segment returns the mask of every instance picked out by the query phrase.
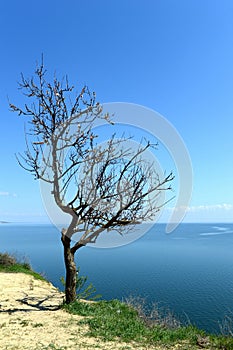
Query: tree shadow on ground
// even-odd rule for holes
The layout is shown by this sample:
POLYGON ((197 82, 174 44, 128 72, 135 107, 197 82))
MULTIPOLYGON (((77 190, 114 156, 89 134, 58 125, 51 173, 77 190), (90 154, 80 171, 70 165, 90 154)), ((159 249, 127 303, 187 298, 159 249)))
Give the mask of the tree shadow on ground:
POLYGON ((56 293, 48 295, 42 298, 41 297, 25 295, 25 297, 16 300, 19 304, 23 304, 27 306, 29 306, 29 308, 24 308, 17 307, 7 308, 5 310, 3 305, 0 305, 0 313, 7 313, 11 314, 17 312, 22 312, 43 311, 55 311, 60 310, 62 302, 62 298, 58 299, 56 293))

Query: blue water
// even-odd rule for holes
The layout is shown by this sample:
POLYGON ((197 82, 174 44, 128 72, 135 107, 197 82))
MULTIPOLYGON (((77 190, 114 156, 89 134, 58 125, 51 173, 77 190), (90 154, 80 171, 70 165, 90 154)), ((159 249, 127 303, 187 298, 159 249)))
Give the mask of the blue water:
MULTIPOLYGON (((86 247, 79 250, 76 257, 76 261, 82 275, 88 275, 88 281, 92 282, 104 299, 117 298, 121 300, 130 295, 146 298, 147 303, 158 302, 160 306, 171 309, 178 317, 183 319, 188 318, 191 323, 210 332, 219 332, 219 326, 225 315, 233 311, 233 224, 182 224, 170 235, 165 234, 165 225, 159 224, 149 231, 145 236, 133 243, 123 247, 108 249, 98 249, 86 247)), ((1 224, 0 229, 0 250, 18 254, 27 257, 36 271, 44 273, 49 280, 56 286, 61 288, 60 277, 64 275, 63 252, 60 240, 60 234, 57 229, 49 225, 25 225, 1 224)))

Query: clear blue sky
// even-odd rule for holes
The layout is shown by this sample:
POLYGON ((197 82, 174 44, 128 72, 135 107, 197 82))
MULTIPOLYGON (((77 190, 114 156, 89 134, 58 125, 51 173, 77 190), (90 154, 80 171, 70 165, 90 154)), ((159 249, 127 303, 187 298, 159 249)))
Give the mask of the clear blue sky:
POLYGON ((18 166, 14 154, 19 151, 24 151, 23 120, 14 114, 9 112, 7 96, 16 104, 24 101, 17 89, 20 72, 24 72, 26 76, 30 76, 43 51, 46 65, 51 72, 55 70, 60 74, 68 74, 70 80, 80 87, 85 83, 96 92, 99 102, 128 102, 141 104, 157 111, 169 120, 181 135, 189 151, 192 160, 194 179, 193 195, 186 221, 233 221, 233 136, 233 2, 229 0, 147 0, 89 1, 67 0, 50 1, 8 0, 0 3, 0 43, 1 47, 0 82, 0 116, 1 120, 0 151, 1 168, 0 175, 0 220, 46 222, 47 218, 41 200, 38 183, 18 166))

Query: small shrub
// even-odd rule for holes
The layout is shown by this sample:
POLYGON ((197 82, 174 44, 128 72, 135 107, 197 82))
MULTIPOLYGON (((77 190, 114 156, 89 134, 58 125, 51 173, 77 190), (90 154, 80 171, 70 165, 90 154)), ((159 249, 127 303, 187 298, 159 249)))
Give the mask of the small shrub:
POLYGON ((30 264, 25 257, 21 258, 17 258, 16 256, 13 256, 8 253, 0 253, 0 272, 11 273, 23 273, 31 275, 35 278, 38 279, 46 281, 46 279, 40 274, 33 271, 30 264))
POLYGON ((15 265, 17 262, 16 258, 12 256, 7 253, 0 253, 0 265, 3 267, 9 267, 15 265))
MULTIPOLYGON (((87 276, 80 276, 79 271, 80 273, 80 268, 78 268, 77 271, 76 290, 77 296, 77 300, 83 299, 88 300, 96 300, 101 298, 101 296, 100 294, 96 294, 96 289, 91 282, 89 285, 85 286, 87 282, 87 276)), ((64 287, 65 285, 65 281, 64 277, 61 277, 60 280, 63 285, 64 287)))
POLYGON ((223 323, 219 323, 220 333, 224 336, 229 336, 233 337, 233 314, 232 312, 228 312, 225 316, 222 322, 223 323))
POLYGON ((169 309, 166 309, 159 307, 158 303, 153 303, 151 308, 146 308, 145 298, 137 297, 129 296, 129 297, 125 299, 125 303, 129 306, 134 308, 137 312, 139 317, 143 320, 146 325, 151 327, 156 326, 164 327, 170 329, 176 329, 180 327, 181 327, 181 322, 174 315, 169 309))
POLYGON ((19 265, 24 268, 28 270, 31 270, 31 266, 27 259, 24 257, 17 257, 17 254, 12 255, 6 252, 4 253, 0 253, 0 266, 3 268, 8 268, 17 265, 19 265))

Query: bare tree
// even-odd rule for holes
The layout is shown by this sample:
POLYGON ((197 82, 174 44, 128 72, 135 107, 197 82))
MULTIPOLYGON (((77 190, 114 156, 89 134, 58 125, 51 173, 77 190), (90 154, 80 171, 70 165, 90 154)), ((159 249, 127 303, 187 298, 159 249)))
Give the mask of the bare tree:
POLYGON ((55 77, 49 82, 46 77, 46 71, 42 62, 37 68, 33 77, 27 80, 22 73, 19 87, 30 102, 25 104, 23 108, 10 104, 11 110, 26 117, 30 126, 26 133, 26 152, 17 157, 20 165, 34 175, 36 179, 49 183, 51 187, 51 193, 57 205, 62 211, 70 216, 70 224, 61 231, 61 239, 64 249, 64 257, 66 272, 66 281, 65 285, 66 303, 73 302, 76 298, 76 265, 74 259, 74 255, 77 250, 89 243, 95 243, 101 233, 114 230, 121 234, 125 234, 138 223, 153 219, 155 212, 159 210, 158 199, 162 191, 170 189, 169 183, 173 178, 172 173, 160 179, 153 164, 144 160, 144 153, 152 146, 150 142, 141 143, 136 151, 126 146, 127 138, 123 137, 119 139, 113 135, 105 145, 97 145, 96 136, 92 130, 94 121, 100 117, 108 123, 112 123, 108 114, 104 114, 101 105, 95 100, 95 93, 91 93, 85 85, 78 94, 74 94, 74 87, 70 85, 67 78, 60 80, 55 77), (76 234, 79 238, 74 241, 72 237, 76 234))

